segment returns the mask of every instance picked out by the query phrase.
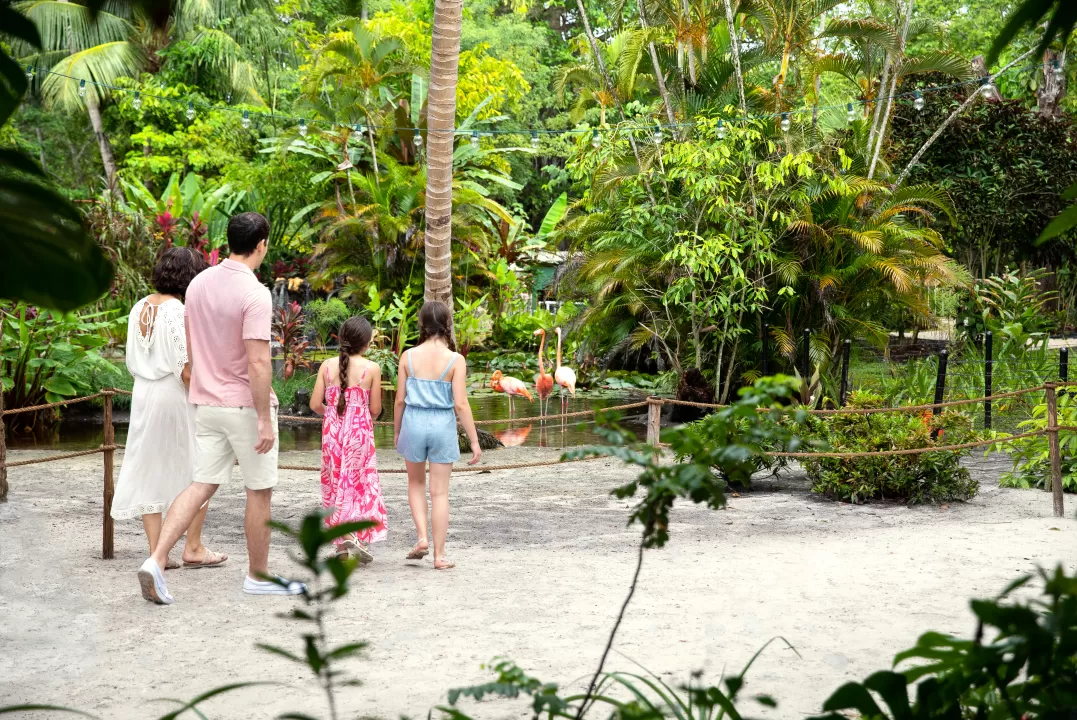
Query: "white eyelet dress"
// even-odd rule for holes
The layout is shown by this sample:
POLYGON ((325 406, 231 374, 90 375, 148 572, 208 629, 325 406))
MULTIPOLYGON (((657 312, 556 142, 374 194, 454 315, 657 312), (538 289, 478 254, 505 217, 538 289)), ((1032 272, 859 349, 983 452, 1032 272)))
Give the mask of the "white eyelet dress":
POLYGON ((182 381, 182 372, 188 360, 183 305, 179 300, 170 299, 155 307, 143 299, 134 306, 129 317, 126 364, 134 379, 130 424, 111 513, 114 519, 132 519, 166 510, 180 492, 191 484, 195 449, 194 407, 188 403, 186 389, 182 381), (150 326, 150 334, 143 336, 140 319, 150 326))

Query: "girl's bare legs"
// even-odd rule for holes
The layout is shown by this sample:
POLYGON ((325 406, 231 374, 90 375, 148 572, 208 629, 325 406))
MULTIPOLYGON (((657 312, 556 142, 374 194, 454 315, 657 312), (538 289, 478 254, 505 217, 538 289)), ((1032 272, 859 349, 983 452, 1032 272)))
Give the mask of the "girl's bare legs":
POLYGON ((156 548, 160 535, 162 524, 162 515, 159 511, 159 513, 143 514, 142 517, 144 528, 149 544, 150 554, 152 555, 156 548))
POLYGON ((434 547, 434 568, 452 566, 445 556, 445 547, 449 517, 449 504, 448 493, 449 483, 452 467, 452 463, 430 463, 430 481, 431 519, 434 547))
POLYGON ((426 462, 419 463, 406 461, 408 480, 408 501, 416 531, 418 541, 415 546, 414 550, 424 550, 428 548, 428 542, 427 517, 428 509, 426 493, 426 462))

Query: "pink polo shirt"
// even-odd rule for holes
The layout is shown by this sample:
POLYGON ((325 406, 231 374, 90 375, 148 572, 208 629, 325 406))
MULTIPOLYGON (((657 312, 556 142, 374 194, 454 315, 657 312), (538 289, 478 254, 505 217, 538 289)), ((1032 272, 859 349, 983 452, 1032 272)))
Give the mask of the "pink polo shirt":
MULTIPOLYGON (((269 290, 259 282, 252 271, 242 263, 227 259, 221 263, 202 272, 191 282, 186 295, 186 321, 190 342, 191 378, 189 400, 192 404, 219 407, 254 408, 248 374, 248 361, 244 340, 271 340, 272 297, 269 290)), ((271 392, 271 405, 278 406, 277 397, 271 392)))

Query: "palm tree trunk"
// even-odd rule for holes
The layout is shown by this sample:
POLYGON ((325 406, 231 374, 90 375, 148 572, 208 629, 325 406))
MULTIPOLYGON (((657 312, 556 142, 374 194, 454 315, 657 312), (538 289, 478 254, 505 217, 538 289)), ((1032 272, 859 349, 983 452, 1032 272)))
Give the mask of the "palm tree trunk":
MULTIPOLYGON (((697 69, 694 51, 694 42, 689 40, 687 44, 688 64, 690 82, 694 89, 697 83, 697 69)), ((690 22, 690 9, 688 0, 682 0, 682 11, 684 15, 685 22, 690 22)))
POLYGON ((735 26, 735 20, 730 0, 724 0, 724 4, 731 46, 734 68, 739 94, 740 106, 743 116, 747 117, 748 113, 744 86, 744 82, 740 59, 740 49, 735 26))
MULTIPOLYGON (((653 41, 648 41, 648 49, 660 95, 664 104, 668 120, 671 126, 671 134, 678 136, 675 117, 664 77, 653 41)), ((648 27, 643 0, 636 0, 641 27, 646 31, 648 27)))
POLYGON ((86 105, 94 134, 97 140, 102 161, 105 170, 109 192, 119 200, 120 196, 117 180, 117 168, 111 146, 103 128, 102 118, 98 100, 95 91, 86 93, 86 105))
POLYGON ((900 37, 896 55, 891 65, 892 69, 892 76, 886 100, 886 107, 878 126, 874 149, 870 163, 867 179, 872 179, 886 134, 901 68, 904 62, 906 40, 913 10, 914 0, 908 0, 902 33, 900 37))
POLYGON ((427 161, 425 257, 425 299, 444 302, 452 309, 451 238, 453 161, 455 115, 463 0, 435 0, 432 39, 432 49, 428 105, 428 140, 427 161))
MULTIPOLYGON (((585 34, 600 73, 603 78, 606 88, 610 94, 618 110, 622 120, 626 118, 616 88, 609 74, 594 35, 582 0, 576 0, 577 7, 584 26, 585 34)), ((627 138, 631 147, 638 167, 642 168, 643 164, 633 135, 628 133, 627 138)), ((649 181, 645 175, 640 175, 652 206, 657 205, 649 181)))

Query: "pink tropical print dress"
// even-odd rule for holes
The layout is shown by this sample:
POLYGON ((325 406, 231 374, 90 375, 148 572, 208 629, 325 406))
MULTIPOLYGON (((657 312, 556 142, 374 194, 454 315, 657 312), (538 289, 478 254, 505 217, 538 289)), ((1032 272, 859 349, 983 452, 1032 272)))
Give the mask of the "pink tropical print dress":
MULTIPOLYGON (((341 388, 326 378, 326 393, 322 435, 322 463, 321 478, 323 507, 333 510, 326 523, 331 527, 344 523, 368 520, 378 522, 377 526, 358 533, 358 540, 363 543, 383 541, 387 536, 387 515, 382 496, 376 461, 373 421, 369 409, 369 391, 359 386, 346 388, 346 405, 343 417, 338 414, 337 405, 341 388)), ((365 377, 365 369, 360 384, 365 377)))

